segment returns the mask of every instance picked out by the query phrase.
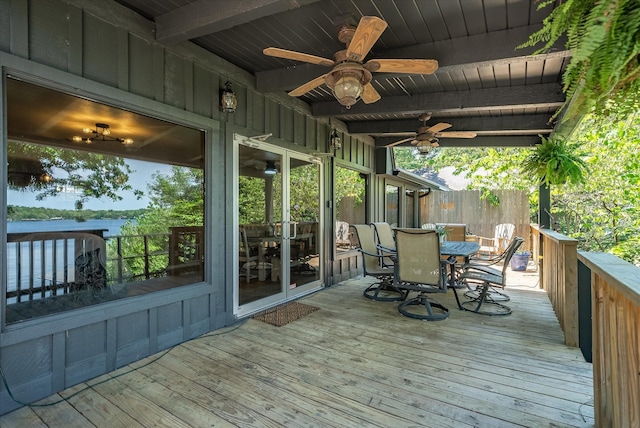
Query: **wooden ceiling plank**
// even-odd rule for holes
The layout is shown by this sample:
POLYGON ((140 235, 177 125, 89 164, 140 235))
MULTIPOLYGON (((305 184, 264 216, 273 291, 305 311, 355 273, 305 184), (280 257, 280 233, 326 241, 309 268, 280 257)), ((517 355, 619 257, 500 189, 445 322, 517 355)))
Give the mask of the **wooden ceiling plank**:
POLYGON ((156 40, 166 44, 172 44, 217 32, 267 16, 304 6, 320 0, 298 0, 294 2, 287 0, 244 0, 240 2, 224 0, 198 0, 192 3, 156 17, 156 40))

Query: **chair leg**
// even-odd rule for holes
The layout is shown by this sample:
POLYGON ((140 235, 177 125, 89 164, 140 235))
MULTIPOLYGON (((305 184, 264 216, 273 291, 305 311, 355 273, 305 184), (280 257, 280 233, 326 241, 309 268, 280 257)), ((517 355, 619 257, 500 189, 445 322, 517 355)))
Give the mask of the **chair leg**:
POLYGON ((404 290, 402 290, 395 286, 390 278, 383 278, 380 282, 376 282, 365 289, 363 293, 364 297, 372 300, 392 302, 404 301, 406 299, 408 292, 404 290))
POLYGON ((402 303, 398 307, 398 311, 403 315, 410 318, 431 321, 437 321, 446 319, 449 314, 448 308, 447 308, 434 300, 430 299, 425 293, 420 293, 419 295, 402 303), (410 309, 413 306, 418 306, 420 311, 425 311, 426 313, 419 313, 410 309))
POLYGON ((476 297, 461 303, 463 309, 467 311, 484 315, 497 316, 502 316, 511 314, 511 308, 496 301, 491 296, 489 290, 490 284, 485 282, 482 286, 479 296, 476 297))
MULTIPOLYGON (((489 300, 500 302, 505 302, 510 300, 510 297, 506 294, 498 291, 496 287, 490 286, 487 292, 489 300)), ((477 299, 480 294, 479 287, 481 290, 482 286, 477 284, 475 288, 471 288, 471 284, 467 284, 468 291, 463 294, 470 299, 477 299)))

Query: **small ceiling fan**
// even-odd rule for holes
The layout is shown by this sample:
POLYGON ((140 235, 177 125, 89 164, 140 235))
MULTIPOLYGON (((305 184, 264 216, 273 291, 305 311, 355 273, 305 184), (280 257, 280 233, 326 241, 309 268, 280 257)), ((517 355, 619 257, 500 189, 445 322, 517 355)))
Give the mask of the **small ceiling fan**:
POLYGON ((299 52, 273 47, 268 47, 262 51, 265 55, 325 66, 332 67, 330 71, 308 82, 289 92, 290 96, 300 96, 324 84, 331 89, 338 102, 348 108, 355 104, 360 98, 367 104, 377 102, 381 97, 371 83, 373 72, 421 74, 432 74, 438 69, 438 61, 431 59, 374 59, 363 64, 364 58, 387 27, 387 23, 380 18, 373 16, 362 16, 357 27, 345 24, 338 30, 338 39, 346 45, 346 49, 336 52, 333 60, 299 52))
POLYGON ((458 131, 441 132, 453 126, 451 124, 442 122, 436 124, 432 126, 427 126, 426 123, 431 117, 431 113, 427 113, 420 116, 418 119, 423 122, 423 126, 419 127, 416 136, 393 142, 387 145, 386 147, 391 147, 410 141, 412 145, 415 145, 419 152, 425 154, 429 152, 431 148, 435 148, 439 146, 439 138, 474 138, 478 135, 474 132, 458 131))

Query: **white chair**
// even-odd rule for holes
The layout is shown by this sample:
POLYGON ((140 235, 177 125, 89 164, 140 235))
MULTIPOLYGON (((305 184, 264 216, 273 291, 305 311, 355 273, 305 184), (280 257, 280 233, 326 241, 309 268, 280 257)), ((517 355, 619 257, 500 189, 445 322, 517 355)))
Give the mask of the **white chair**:
POLYGON ((506 249, 514 234, 516 225, 508 223, 504 223, 496 225, 493 238, 479 236, 477 237, 480 247, 478 254, 490 257, 500 254, 506 249))

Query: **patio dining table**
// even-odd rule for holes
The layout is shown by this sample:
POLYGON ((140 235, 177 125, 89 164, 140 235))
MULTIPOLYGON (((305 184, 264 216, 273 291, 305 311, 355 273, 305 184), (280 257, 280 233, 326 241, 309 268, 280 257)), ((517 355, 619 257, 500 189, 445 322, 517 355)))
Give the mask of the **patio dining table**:
MULTIPOLYGON (((441 244, 440 251, 441 255, 448 256, 463 257, 467 263, 469 258, 479 250, 480 246, 477 242, 461 241, 445 241, 441 244)), ((456 288, 456 268, 455 264, 450 264, 451 268, 449 278, 449 287, 453 289, 457 304, 459 309, 463 309, 458 296, 456 288)))

